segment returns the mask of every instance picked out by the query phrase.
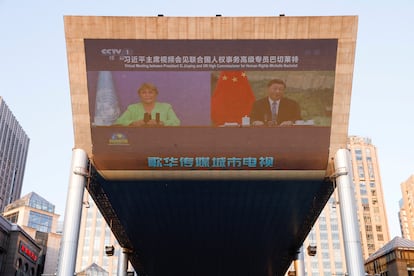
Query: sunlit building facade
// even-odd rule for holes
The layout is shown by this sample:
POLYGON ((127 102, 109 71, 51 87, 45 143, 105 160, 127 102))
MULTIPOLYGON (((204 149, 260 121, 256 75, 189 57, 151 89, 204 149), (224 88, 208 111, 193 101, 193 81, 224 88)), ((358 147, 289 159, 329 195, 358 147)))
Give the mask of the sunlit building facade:
POLYGON ((37 194, 32 192, 6 206, 4 211, 3 216, 11 222, 17 224, 21 226, 26 226, 34 229, 37 231, 48 233, 56 233, 57 226, 58 220, 60 216, 57 214, 55 214, 55 207, 54 205, 37 194))
MULTIPOLYGON (((350 151, 353 173, 354 191, 360 229, 360 233, 363 256, 364 260, 374 253, 390 241, 389 231, 379 166, 376 147, 371 142, 369 138, 354 136, 348 137, 348 147, 350 151)), ((305 270, 307 275, 321 275, 325 276, 338 275, 347 275, 346 261, 343 241, 339 199, 336 189, 304 242, 305 270), (316 246, 317 250, 315 256, 310 256, 307 251, 308 246, 316 246)))
POLYGON ((363 257, 366 259, 371 255, 390 241, 389 229, 380 173, 379 162, 376 147, 370 142, 372 141, 368 138, 354 136, 349 138, 349 147, 351 151, 355 190, 358 212, 358 217, 360 226, 363 257))
POLYGON ((368 258, 365 263, 365 270, 368 275, 378 275, 385 276, 389 275, 396 276, 410 276, 414 275, 414 241, 407 239, 402 238, 397 236, 368 258))
POLYGON ((307 275, 323 275, 325 276, 334 274, 335 275, 345 275, 346 269, 345 256, 342 235, 342 230, 339 211, 335 197, 331 197, 328 203, 322 212, 314 226, 306 239, 304 244, 305 268, 307 275), (316 247, 316 253, 314 256, 308 253, 308 248, 313 246, 316 247))
POLYGON ((411 175, 407 180, 401 183, 401 187, 402 199, 400 200, 400 204, 399 217, 401 233, 403 238, 411 240, 414 240, 414 175, 411 175))
POLYGON ((4 207, 20 197, 21 193, 27 157, 30 140, 25 132, 7 105, 4 100, 0 96, 0 212, 3 211, 4 207))
POLYGON ((108 273, 108 276, 116 276, 118 268, 118 259, 120 251, 120 247, 112 233, 108 225, 92 199, 90 197, 87 191, 85 191, 84 202, 82 211, 82 215, 79 238, 75 272, 77 273, 81 273, 92 265, 95 267, 98 266, 108 273), (113 256, 108 256, 105 252, 105 246, 114 246, 114 252, 113 256))

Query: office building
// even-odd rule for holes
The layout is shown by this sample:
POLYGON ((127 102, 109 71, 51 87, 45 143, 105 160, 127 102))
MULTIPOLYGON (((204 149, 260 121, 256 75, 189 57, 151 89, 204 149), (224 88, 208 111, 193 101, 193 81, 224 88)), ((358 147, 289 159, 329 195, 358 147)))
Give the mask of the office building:
POLYGON ((400 199, 399 202, 399 212, 398 212, 400 228, 402 237, 407 239, 411 239, 411 238, 408 221, 406 210, 405 208, 403 199, 400 199))
POLYGON ((386 244, 376 252, 367 259, 365 263, 365 270, 368 275, 375 275, 410 276, 414 275, 414 241, 406 239, 400 237, 396 237, 386 244))
POLYGON ((41 254, 41 248, 33 238, 21 227, 16 224, 8 222, 4 217, 0 216, 0 275, 41 275, 42 261, 40 258, 41 254))
POLYGON ((414 175, 411 175, 407 180, 401 183, 401 188, 402 198, 399 203, 400 204, 399 217, 401 233, 403 238, 413 240, 414 238, 414 175))
POLYGON ((19 198, 20 198, 28 151, 29 143, 29 138, 21 126, 8 107, 4 100, 0 96, 0 213, 6 205, 19 198))
POLYGON ((345 275, 346 271, 347 271, 346 266, 345 256, 339 207, 337 201, 337 195, 333 195, 330 199, 318 218, 318 219, 312 228, 304 243, 305 270, 309 276, 314 275, 321 275, 325 276, 332 275, 345 275), (310 248, 316 248, 316 252, 312 252, 310 248))
POLYGON ((372 254, 385 245, 390 239, 389 229, 385 205, 384 196, 380 174, 379 163, 376 147, 372 144, 370 139, 366 138, 353 136, 349 138, 349 147, 351 151, 355 192, 356 196, 361 235, 362 250, 364 259, 366 259, 372 254))
MULTIPOLYGON (((369 138, 354 136, 350 136, 347 144, 350 151, 353 173, 355 198, 356 202, 361 238, 362 250, 364 261, 372 254, 384 246, 390 239, 380 172, 376 147, 371 142, 369 138)), ((342 233, 342 229, 340 213, 340 202, 338 202, 338 196, 337 191, 335 191, 324 208, 304 243, 305 269, 308 275, 346 275, 347 271, 342 233), (315 256, 310 256, 307 251, 309 246, 316 246, 317 250, 315 256)))
POLYGON ((61 234, 57 234, 57 228, 59 215, 55 213, 55 206, 34 192, 32 192, 15 201, 5 207, 3 215, 6 219, 12 223, 19 225, 23 230, 35 240, 38 246, 42 249, 39 258, 39 270, 46 275, 53 275, 56 271, 58 260, 58 255, 60 246, 61 234))
POLYGON ((82 217, 81 221, 77 255, 75 272, 80 274, 78 275, 84 275, 81 273, 91 267, 97 267, 101 268, 108 273, 109 276, 113 276, 117 275, 118 263, 118 258, 120 251, 120 247, 105 220, 87 191, 85 191, 84 202, 82 212, 82 217), (114 246, 114 251, 112 256, 106 254, 105 250, 105 246, 114 246))

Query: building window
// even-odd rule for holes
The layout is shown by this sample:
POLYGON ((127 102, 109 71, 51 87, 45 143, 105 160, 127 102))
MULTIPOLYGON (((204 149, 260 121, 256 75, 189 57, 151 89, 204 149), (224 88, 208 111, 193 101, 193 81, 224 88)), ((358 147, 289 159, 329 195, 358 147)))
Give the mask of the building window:
POLYGON ((12 223, 17 223, 19 215, 19 212, 15 212, 15 213, 10 214, 4 217, 6 218, 6 219, 12 223))
POLYGON ((355 149, 354 153, 355 151, 355 156, 356 160, 362 160, 362 150, 360 149, 355 149))
MULTIPOLYGON (((342 262, 335 262, 335 269, 341 269, 342 267, 342 262)), ((337 270, 336 274, 339 275, 343 274, 344 273, 340 270, 337 270)))
POLYGON ((365 174, 364 169, 362 164, 361 164, 359 165, 358 166, 358 174, 360 179, 364 179, 365 178, 365 174))
POLYGON ((326 269, 330 269, 330 262, 326 261, 324 261, 323 264, 324 271, 326 269))
POLYGON ((361 182, 359 183, 360 187, 360 192, 361 196, 363 195, 367 195, 367 191, 365 182, 361 182))
POLYGON ((31 207, 40 210, 46 211, 52 213, 54 213, 54 209, 55 209, 54 205, 52 204, 40 197, 35 194, 34 194, 30 197, 29 206, 31 207))
POLYGON ((372 161, 368 160, 367 164, 368 168, 368 172, 369 172, 370 179, 375 179, 375 176, 373 166, 372 161))
POLYGON ((366 153, 366 157, 367 159, 371 159, 371 152, 370 148, 367 148, 365 149, 366 153))
POLYGON ((30 211, 29 216, 28 226, 42 232, 50 233, 52 224, 53 217, 33 211, 30 211))
POLYGON ((16 261, 16 268, 19 269, 22 267, 22 259, 20 258, 19 257, 16 261))
POLYGON ((363 206, 369 206, 369 202, 368 198, 363 197, 362 199, 361 197, 361 202, 363 206))

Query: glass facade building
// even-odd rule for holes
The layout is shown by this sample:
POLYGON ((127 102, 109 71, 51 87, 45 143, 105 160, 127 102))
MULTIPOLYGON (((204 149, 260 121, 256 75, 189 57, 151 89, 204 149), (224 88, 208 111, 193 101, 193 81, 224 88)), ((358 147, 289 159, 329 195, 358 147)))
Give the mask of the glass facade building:
POLYGON ((37 231, 49 233, 51 232, 51 229, 53 220, 53 216, 48 215, 44 214, 34 211, 30 211, 29 214, 29 218, 28 225, 26 226, 36 229, 37 231))
POLYGON ((4 209, 3 215, 7 220, 20 226, 31 236, 42 249, 41 254, 41 258, 44 259, 44 264, 38 269, 45 275, 53 275, 56 271, 58 260, 58 254, 60 246, 61 235, 57 233, 59 215, 54 213, 55 209, 54 205, 37 194, 32 192, 6 206, 4 209))
POLYGON ((57 222, 59 215, 55 214, 55 206, 35 193, 32 192, 6 206, 3 214, 6 219, 13 223, 32 228, 39 232, 52 233, 50 232, 56 233, 57 226, 57 222))

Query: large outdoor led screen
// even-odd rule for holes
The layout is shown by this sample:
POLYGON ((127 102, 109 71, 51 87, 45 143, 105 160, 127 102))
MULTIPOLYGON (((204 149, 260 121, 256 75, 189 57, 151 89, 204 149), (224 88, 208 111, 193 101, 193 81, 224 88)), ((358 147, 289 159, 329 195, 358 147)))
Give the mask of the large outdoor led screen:
POLYGON ((288 170, 325 170, 328 162, 338 39, 213 40, 159 40, 137 39, 84 39, 85 48, 93 158, 96 167, 102 170, 288 170))

